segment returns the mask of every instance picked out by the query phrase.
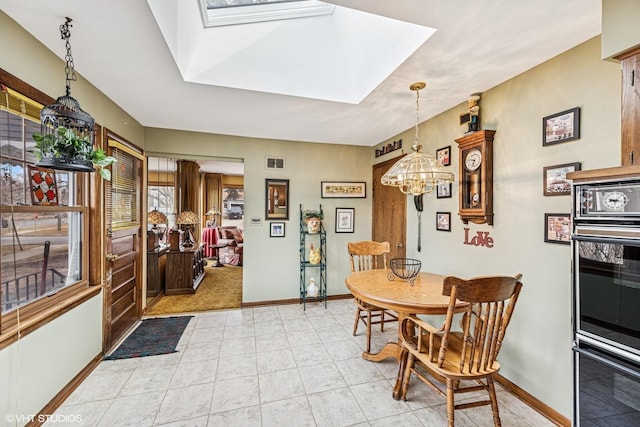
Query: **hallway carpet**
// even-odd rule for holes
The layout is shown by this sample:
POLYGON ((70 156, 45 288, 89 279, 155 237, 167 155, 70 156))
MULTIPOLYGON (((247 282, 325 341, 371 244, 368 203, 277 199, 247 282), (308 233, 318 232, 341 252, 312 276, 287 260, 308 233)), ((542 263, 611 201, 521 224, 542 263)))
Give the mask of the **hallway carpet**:
POLYGON ((229 265, 222 267, 211 267, 212 261, 205 268, 205 276, 195 294, 162 296, 158 301, 144 316, 150 316, 179 313, 196 312, 223 309, 240 308, 242 301, 242 267, 229 265))

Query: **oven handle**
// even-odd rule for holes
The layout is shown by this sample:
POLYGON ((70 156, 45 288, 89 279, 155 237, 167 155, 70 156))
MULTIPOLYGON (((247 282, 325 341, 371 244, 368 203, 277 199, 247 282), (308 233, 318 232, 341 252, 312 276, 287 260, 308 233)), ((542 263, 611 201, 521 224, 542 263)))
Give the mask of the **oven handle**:
POLYGON ((571 238, 576 241, 580 241, 602 243, 619 244, 623 245, 640 246, 640 239, 634 239, 611 237, 598 237, 577 235, 573 235, 571 238))
POLYGON ((589 350, 580 348, 575 343, 572 350, 585 356, 598 361, 610 367, 623 372, 640 380, 640 372, 619 364, 599 354, 589 350))

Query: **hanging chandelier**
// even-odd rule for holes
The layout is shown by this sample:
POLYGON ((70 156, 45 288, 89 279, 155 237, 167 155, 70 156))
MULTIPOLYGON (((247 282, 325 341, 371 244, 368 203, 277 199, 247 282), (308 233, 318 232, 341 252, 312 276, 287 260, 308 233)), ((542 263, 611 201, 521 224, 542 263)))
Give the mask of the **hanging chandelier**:
POLYGON ((422 146, 419 140, 419 91, 427 86, 425 82, 415 82, 410 87, 411 90, 416 92, 416 115, 415 136, 412 148, 413 152, 402 158, 397 162, 385 173, 381 179, 381 183, 385 185, 398 187, 402 193, 415 196, 430 192, 439 184, 449 183, 454 181, 454 174, 444 169, 441 163, 434 157, 426 154, 422 152, 422 146))
MULTIPOLYGON (((65 70, 66 76, 66 94, 58 98, 55 103, 44 107, 41 111, 41 133, 33 135, 36 145, 35 154, 38 161, 36 165, 60 170, 80 172, 95 172, 94 166, 101 168, 116 161, 105 157, 103 150, 93 150, 94 136, 94 119, 87 113, 81 109, 78 101, 71 96, 70 82, 78 80, 75 73, 70 41, 70 35, 71 19, 67 17, 64 24, 60 26, 61 39, 65 40, 66 52, 65 58, 66 64, 65 70)), ((101 169, 101 176, 105 176, 101 169)))

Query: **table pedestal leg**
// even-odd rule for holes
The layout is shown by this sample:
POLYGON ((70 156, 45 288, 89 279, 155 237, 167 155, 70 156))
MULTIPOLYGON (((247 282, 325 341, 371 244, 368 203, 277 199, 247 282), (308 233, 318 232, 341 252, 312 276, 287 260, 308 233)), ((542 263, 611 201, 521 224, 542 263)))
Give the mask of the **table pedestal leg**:
POLYGON ((400 359, 401 349, 400 345, 396 342, 389 342, 377 353, 370 353, 364 352, 362 357, 366 360, 378 362, 383 360, 387 358, 393 358, 399 361, 400 359))
POLYGON ((216 259, 214 264, 212 264, 212 267, 224 267, 224 263, 223 265, 220 261, 220 257, 219 252, 220 248, 215 248, 215 251, 216 259))

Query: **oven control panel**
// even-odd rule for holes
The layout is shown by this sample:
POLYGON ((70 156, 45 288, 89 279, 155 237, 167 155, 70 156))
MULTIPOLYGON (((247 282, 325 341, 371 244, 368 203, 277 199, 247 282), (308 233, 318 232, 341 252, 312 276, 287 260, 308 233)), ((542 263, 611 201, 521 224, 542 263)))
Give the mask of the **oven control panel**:
POLYGON ((576 219, 598 217, 603 219, 624 217, 635 218, 640 218, 640 182, 629 182, 625 183, 615 182, 613 183, 588 184, 576 185, 574 190, 575 204, 575 213, 576 219))

